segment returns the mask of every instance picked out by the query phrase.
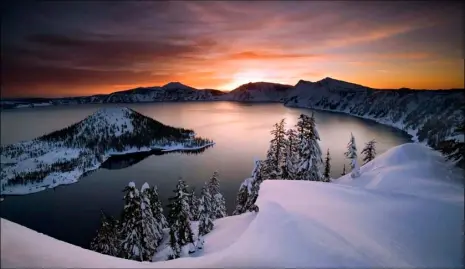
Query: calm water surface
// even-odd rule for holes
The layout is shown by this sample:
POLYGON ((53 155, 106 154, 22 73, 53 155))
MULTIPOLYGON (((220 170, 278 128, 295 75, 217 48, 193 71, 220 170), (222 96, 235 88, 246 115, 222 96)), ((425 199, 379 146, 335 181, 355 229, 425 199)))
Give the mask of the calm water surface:
MULTIPOLYGON (((286 117, 287 127, 294 126, 300 113, 311 114, 312 110, 287 108, 280 104, 245 104, 230 102, 197 102, 190 103, 109 104, 50 107, 2 111, 1 116, 1 145, 8 144, 30 139, 67 126, 84 118, 102 107, 117 106, 127 106, 145 115, 169 125, 194 129, 197 134, 214 140, 216 145, 199 154, 190 154, 174 153, 158 156, 135 156, 122 160, 117 160, 82 179, 78 183, 24 196, 10 196, 0 203, 0 216, 61 240, 87 248, 90 241, 99 225, 99 210, 101 209, 118 217, 123 204, 121 191, 130 181, 134 181, 139 188, 144 182, 158 186, 161 198, 165 206, 179 177, 185 179, 190 186, 194 187, 199 191, 215 170, 219 171, 222 191, 225 196, 229 214, 233 209, 237 190, 241 182, 252 173, 254 157, 264 158, 271 138, 270 131, 272 125, 281 119, 286 117)), ((339 177, 345 160, 343 154, 352 131, 360 151, 364 144, 372 139, 378 140, 377 151, 381 153, 394 146, 411 141, 406 135, 392 128, 357 118, 341 114, 315 111, 317 127, 321 138, 320 145, 324 153, 329 147, 332 157, 332 177, 339 177)))

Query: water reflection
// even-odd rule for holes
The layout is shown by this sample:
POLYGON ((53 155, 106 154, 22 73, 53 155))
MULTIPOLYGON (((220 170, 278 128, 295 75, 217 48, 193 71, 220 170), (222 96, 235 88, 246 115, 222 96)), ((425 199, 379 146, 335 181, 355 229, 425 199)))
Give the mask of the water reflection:
POLYGON ((200 149, 192 150, 180 150, 164 152, 160 150, 155 150, 147 152, 143 152, 133 153, 122 155, 113 155, 102 164, 100 168, 111 170, 117 170, 127 168, 136 164, 151 156, 159 156, 168 154, 181 153, 187 155, 197 155, 201 154, 210 147, 214 147, 211 145, 200 149))

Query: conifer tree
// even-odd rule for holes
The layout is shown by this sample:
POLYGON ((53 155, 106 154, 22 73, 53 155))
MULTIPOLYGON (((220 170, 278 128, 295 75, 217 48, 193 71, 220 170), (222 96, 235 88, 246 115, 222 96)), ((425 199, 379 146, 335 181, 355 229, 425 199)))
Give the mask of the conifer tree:
POLYGON ((346 166, 344 163, 342 174, 341 172, 341 176, 344 176, 346 173, 346 166))
POLYGON ((170 227, 169 226, 165 216, 164 216, 162 203, 159 197, 158 191, 156 186, 153 186, 153 187, 147 190, 149 197, 151 204, 150 202, 150 207, 152 211, 152 213, 159 227, 158 229, 162 229, 170 227))
MULTIPOLYGON (((169 243, 168 249, 169 247, 168 254, 168 260, 170 260, 175 259, 180 257, 181 253, 182 246, 180 245, 176 230, 171 227, 170 228, 169 234, 170 238, 169 243)), ((174 224, 178 225, 177 223, 174 224)))
POLYGON ((361 153, 365 155, 364 156, 363 160, 365 164, 371 161, 375 158, 376 154, 376 145, 375 147, 376 141, 374 140, 372 140, 367 143, 366 143, 365 147, 362 151, 361 153))
POLYGON ((172 258, 179 258, 180 256, 182 247, 188 244, 194 244, 193 235, 189 218, 190 212, 189 204, 190 194, 188 193, 187 186, 184 181, 180 179, 176 186, 175 192, 175 196, 169 199, 173 202, 170 205, 170 210, 168 219, 170 226, 170 246, 172 250, 172 258))
POLYGON ((110 216, 108 216, 101 210, 101 225, 97 232, 96 237, 91 241, 90 245, 90 249, 97 252, 107 255, 113 256, 117 256, 119 253, 120 244, 118 236, 118 224, 117 220, 110 216))
POLYGON ((321 169, 323 163, 321 150, 317 141, 320 140, 318 132, 316 129, 313 113, 311 117, 301 114, 298 121, 297 125, 296 125, 298 133, 300 147, 296 175, 300 180, 323 181, 323 176, 320 169, 321 169))
POLYGON ((264 181, 263 176, 264 172, 263 171, 265 166, 263 161, 257 160, 256 159, 254 168, 251 177, 246 179, 242 184, 237 195, 236 204, 236 208, 232 215, 238 215, 250 211, 258 212, 259 208, 255 204, 258 197, 259 189, 260 184, 264 181))
MULTIPOLYGON (((239 189, 236 199, 236 207, 232 214, 233 215, 238 215, 242 214, 246 212, 246 206, 249 194, 249 192, 247 184, 242 183, 239 189)), ((246 181, 248 180, 247 178, 246 181)))
POLYGON ((284 155, 284 162, 282 170, 282 178, 292 180, 296 179, 296 173, 297 167, 296 167, 298 160, 298 154, 299 150, 298 145, 298 137, 296 131, 292 129, 286 131, 286 140, 284 155))
POLYGON ((199 219, 199 203, 200 203, 198 198, 195 194, 195 188, 193 188, 191 193, 190 194, 189 204, 190 212, 190 220, 193 221, 198 221, 199 219))
POLYGON ((146 255, 149 261, 156 251, 156 249, 163 238, 163 229, 161 223, 159 223, 155 217, 151 208, 152 202, 151 200, 152 196, 152 190, 154 190, 149 187, 148 183, 144 183, 141 189, 140 195, 141 201, 142 218, 143 232, 144 250, 146 250, 146 255))
POLYGON ((211 215, 213 214, 211 204, 212 197, 211 197, 208 185, 205 185, 202 189, 199 208, 200 214, 198 229, 198 235, 197 244, 196 244, 199 249, 203 248, 204 240, 203 236, 210 232, 213 229, 214 225, 211 215))
POLYGON ((222 218, 227 216, 225 199, 224 198, 220 191, 220 184, 217 171, 216 170, 208 183, 209 190, 212 198, 211 207, 212 205, 212 214, 211 216, 213 220, 218 218, 222 218))
POLYGON ((331 159, 329 150, 328 148, 327 153, 325 160, 325 165, 323 177, 325 182, 330 182, 330 172, 331 168, 330 161, 331 159))
POLYGON ((280 122, 275 124, 274 128, 270 133, 274 136, 270 142, 270 146, 267 153, 267 158, 265 162, 266 164, 266 169, 265 169, 269 179, 276 179, 282 177, 282 168, 284 161, 284 156, 286 148, 285 123, 285 119, 282 119, 280 122))
POLYGON ((360 176, 359 165, 358 166, 357 155, 357 149, 355 141, 355 139, 352 133, 351 134, 351 138, 348 144, 347 149, 348 149, 345 155, 351 162, 350 164, 351 168, 351 177, 354 178, 360 176))
POLYGON ((258 212, 259 208, 255 203, 258 198, 260 188, 260 184, 262 183, 264 179, 263 176, 264 162, 259 160, 256 160, 254 169, 252 173, 252 180, 251 185, 249 189, 250 191, 246 205, 246 209, 251 212, 258 212))
POLYGON ((134 260, 143 261, 145 257, 143 239, 144 235, 143 231, 143 227, 141 219, 142 214, 141 209, 139 191, 135 187, 134 182, 130 182, 128 186, 123 190, 125 193, 124 197, 125 203, 121 218, 120 234, 122 243, 120 251, 120 257, 134 260))

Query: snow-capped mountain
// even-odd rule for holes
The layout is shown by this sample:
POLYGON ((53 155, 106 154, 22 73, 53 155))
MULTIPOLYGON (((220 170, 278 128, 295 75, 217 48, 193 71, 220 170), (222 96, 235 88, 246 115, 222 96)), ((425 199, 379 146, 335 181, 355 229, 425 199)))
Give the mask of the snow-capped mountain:
POLYGON ((288 94, 289 90, 291 90, 293 86, 289 85, 273 83, 265 82, 256 82, 242 85, 230 92, 221 96, 220 99, 223 100, 245 102, 283 102, 288 94))
POLYGON ((223 92, 215 90, 199 90, 185 85, 178 82, 172 82, 160 87, 137 88, 130 90, 112 93, 104 98, 101 102, 108 103, 126 103, 149 102, 183 101, 206 101, 217 100, 217 97, 223 94, 223 92))
POLYGON ((25 194, 55 187, 62 184, 68 184, 76 182, 85 173, 96 169, 111 156, 135 152, 158 150, 195 150, 212 144, 213 142, 207 139, 196 137, 192 130, 170 127, 128 108, 103 108, 79 122, 62 129, 31 140, 1 147, 1 194, 25 194))

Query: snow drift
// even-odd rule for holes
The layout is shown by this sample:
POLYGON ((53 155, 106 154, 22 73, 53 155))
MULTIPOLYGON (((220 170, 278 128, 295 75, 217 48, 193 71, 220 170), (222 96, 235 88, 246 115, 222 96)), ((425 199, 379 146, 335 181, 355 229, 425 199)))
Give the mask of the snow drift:
POLYGON ((345 176, 332 183, 301 181, 268 180, 262 183, 257 203, 260 208, 260 213, 249 213, 217 220, 213 231, 205 237, 205 248, 191 257, 164 262, 144 263, 124 260, 95 253, 48 237, 6 220, 2 219, 1 267, 96 267, 159 268, 188 267, 192 268, 209 267, 236 268, 269 267, 346 267, 350 268, 373 267, 421 267, 447 268, 462 267, 462 226, 464 215, 463 189, 456 168, 450 167, 437 152, 418 144, 405 144, 389 150, 361 168, 361 176, 355 179, 345 176))

